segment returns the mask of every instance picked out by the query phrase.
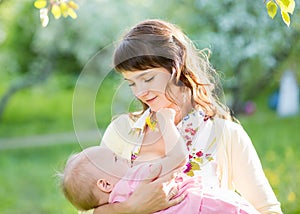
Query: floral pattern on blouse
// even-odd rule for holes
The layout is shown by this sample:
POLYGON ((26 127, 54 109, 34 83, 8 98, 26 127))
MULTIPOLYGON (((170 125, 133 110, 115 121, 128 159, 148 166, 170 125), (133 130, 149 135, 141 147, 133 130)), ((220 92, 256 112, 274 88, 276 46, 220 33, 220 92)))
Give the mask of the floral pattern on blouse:
POLYGON ((198 149, 194 148, 195 144, 194 139, 202 124, 207 122, 208 120, 207 116, 202 112, 200 111, 196 112, 195 110, 188 115, 184 118, 183 118, 181 130, 182 137, 185 139, 187 148, 189 152, 189 157, 187 165, 186 163, 186 168, 184 171, 187 175, 193 177, 195 173, 194 172, 195 170, 199 171, 205 162, 214 160, 214 159, 211 153, 205 153, 205 149, 198 149), (202 118, 204 122, 198 121, 197 121, 195 125, 194 121, 190 118, 198 118, 198 119, 202 118), (199 114, 200 118, 195 115, 199 114))
MULTIPOLYGON (((177 128, 186 143, 187 149, 189 152, 189 158, 188 162, 184 171, 187 175, 191 177, 195 175, 195 171, 199 171, 202 169, 203 165, 214 160, 215 160, 213 154, 215 142, 215 138, 210 142, 201 142, 196 140, 198 131, 202 129, 212 118, 208 117, 201 111, 194 110, 182 119, 183 120, 178 124, 177 128), (205 144, 200 147, 198 144, 205 144)), ((134 147, 131 153, 131 165, 133 162, 138 156, 141 148, 141 143, 134 147)), ((150 116, 150 112, 147 113, 143 119, 143 128, 148 125, 150 116)), ((134 131, 139 130, 139 133, 143 132, 143 129, 139 129, 133 128, 134 131)), ((142 143, 142 136, 139 135, 141 141, 142 143)), ((156 123, 154 127, 156 128, 156 123)), ((139 126, 142 127, 142 125, 139 126)))

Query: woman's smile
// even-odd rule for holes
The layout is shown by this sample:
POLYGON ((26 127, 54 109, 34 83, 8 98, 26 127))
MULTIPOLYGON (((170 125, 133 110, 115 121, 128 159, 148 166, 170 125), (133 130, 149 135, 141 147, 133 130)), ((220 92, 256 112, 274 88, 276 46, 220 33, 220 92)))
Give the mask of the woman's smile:
POLYGON ((156 95, 155 97, 148 99, 146 99, 146 102, 149 104, 153 103, 156 99, 157 97, 156 95))

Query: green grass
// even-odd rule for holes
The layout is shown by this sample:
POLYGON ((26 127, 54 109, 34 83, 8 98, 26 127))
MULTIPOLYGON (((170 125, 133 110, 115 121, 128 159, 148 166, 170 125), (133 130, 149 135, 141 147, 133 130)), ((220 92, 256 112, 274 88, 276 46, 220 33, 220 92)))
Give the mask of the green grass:
MULTIPOLYGON (((78 151, 82 148, 78 145, 66 142, 55 142, 57 145, 40 146, 29 148, 23 148, 21 144, 19 149, 12 149, 0 150, 0 182, 1 186, 0 191, 0 213, 13 214, 34 214, 47 213, 51 214, 68 213, 77 213, 75 209, 71 206, 63 196, 57 184, 57 180, 55 177, 56 170, 62 169, 64 162, 73 151, 78 151)), ((51 77, 44 83, 28 89, 19 92, 12 97, 5 110, 2 121, 0 123, 0 140, 17 137, 19 139, 23 136, 54 134, 74 131, 72 116, 72 102, 74 89, 74 85, 65 86, 64 82, 73 81, 71 77, 61 76, 57 75, 51 77)), ((99 128, 105 127, 111 119, 110 108, 113 90, 111 90, 116 81, 107 78, 100 87, 102 93, 97 96, 95 104, 97 124, 99 128)), ((0 94, 2 94, 8 86, 9 78, 5 77, 1 79, 6 84, 0 84, 0 94)))
POLYGON ((284 118, 280 118, 276 113, 267 109, 263 106, 259 106, 258 111, 252 116, 241 116, 239 119, 251 138, 261 160, 265 172, 274 191, 282 205, 283 213, 300 213, 300 160, 299 156, 300 152, 300 137, 299 133, 300 129, 300 113, 296 116, 284 118))
MULTIPOLYGON (((0 137, 11 137, 29 135, 70 131, 73 129, 72 118, 72 100, 73 88, 63 89, 60 82, 63 77, 51 76, 47 81, 34 87, 17 92, 9 101, 4 112, 2 121, 0 123, 0 137)), ((4 93, 4 89, 9 86, 1 88, 0 92, 4 93)))
MULTIPOLYGON (((67 86, 62 85, 66 82, 74 82, 74 77, 70 77, 55 75, 57 76, 51 76, 47 82, 25 90, 16 93, 10 100, 4 112, 2 121, 0 121, 0 137, 6 138, 21 136, 54 133, 69 132, 73 131, 72 106, 75 85, 67 86)), ((93 105, 95 113, 95 117, 98 127, 101 128, 105 127, 111 121, 111 104, 114 91, 114 86, 117 82, 113 79, 105 79, 100 88, 101 93, 98 94, 93 105)), ((5 87, 9 87, 7 83, 3 85, 0 84, 0 96, 4 91, 5 87)), ((83 130, 89 129, 89 124, 87 123, 86 127, 82 127, 83 130)), ((87 108, 82 108, 82 113, 85 115, 87 108)), ((86 98, 90 95, 87 91, 86 98)))
POLYGON ((60 145, 44 147, 13 150, 5 150, 0 151, 0 160, 1 166, 0 181, 1 185, 0 192, 0 207, 1 213, 10 214, 39 214, 44 213, 55 214, 76 213, 76 211, 66 200, 60 190, 58 180, 56 176, 55 177, 57 170, 61 170, 68 156, 73 152, 80 151, 80 146, 73 144, 66 145, 60 145))

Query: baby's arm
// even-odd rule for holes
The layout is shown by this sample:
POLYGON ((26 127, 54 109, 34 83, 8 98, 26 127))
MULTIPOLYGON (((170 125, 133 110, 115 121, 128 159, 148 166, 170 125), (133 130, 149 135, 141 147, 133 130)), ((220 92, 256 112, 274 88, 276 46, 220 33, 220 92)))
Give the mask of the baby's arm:
POLYGON ((165 108, 158 111, 156 116, 157 118, 160 129, 165 145, 165 153, 166 153, 165 157, 160 160, 162 166, 162 170, 161 175, 162 175, 180 167, 183 167, 186 163, 188 152, 184 140, 177 129, 174 123, 175 115, 175 111, 172 109, 170 109, 165 108))

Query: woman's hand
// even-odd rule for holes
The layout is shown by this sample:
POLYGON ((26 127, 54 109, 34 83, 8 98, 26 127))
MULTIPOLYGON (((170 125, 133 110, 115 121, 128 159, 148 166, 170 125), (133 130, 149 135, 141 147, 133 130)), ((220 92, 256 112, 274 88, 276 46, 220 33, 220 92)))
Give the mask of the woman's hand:
POLYGON ((185 195, 183 194, 178 197, 172 198, 179 192, 176 186, 170 189, 170 191, 166 193, 164 190, 164 186, 171 181, 174 177, 174 173, 165 175, 165 176, 158 178, 161 171, 161 164, 154 164, 151 168, 150 173, 147 179, 141 182, 138 187, 126 202, 128 207, 132 211, 131 213, 139 214, 143 214, 152 213, 168 208, 175 205, 179 203, 184 199, 185 195))

